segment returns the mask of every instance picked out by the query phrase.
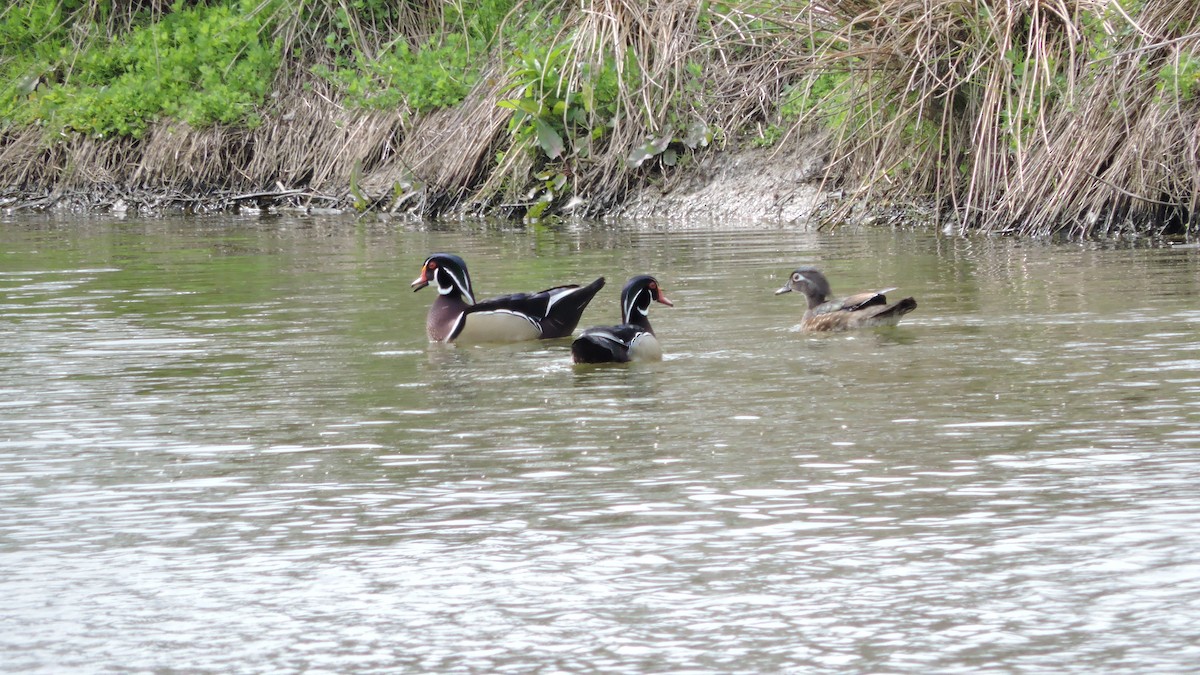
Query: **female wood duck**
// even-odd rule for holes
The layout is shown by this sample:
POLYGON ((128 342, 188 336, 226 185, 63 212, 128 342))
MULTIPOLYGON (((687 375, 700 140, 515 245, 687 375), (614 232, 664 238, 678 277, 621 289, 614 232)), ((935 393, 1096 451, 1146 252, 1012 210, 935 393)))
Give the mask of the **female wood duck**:
POLYGON ((615 326, 599 326, 586 329, 570 346, 574 363, 623 363, 633 361, 656 361, 662 359, 662 351, 648 319, 648 311, 652 301, 673 307, 673 303, 665 295, 656 279, 646 274, 630 278, 621 293, 622 324, 615 326))
POLYGON ((918 304, 912 296, 888 305, 885 294, 895 288, 861 293, 838 300, 831 300, 832 292, 828 281, 820 271, 811 266, 803 266, 793 271, 787 283, 774 294, 778 295, 793 291, 801 293, 807 298, 808 307, 804 314, 801 325, 804 331, 833 331, 882 326, 896 325, 902 316, 914 310, 918 304))
POLYGON ((570 285, 559 286, 535 293, 520 293, 493 298, 476 303, 465 261, 457 255, 436 252, 425 260, 419 277, 411 284, 415 292, 434 282, 439 293, 427 315, 427 336, 433 342, 505 342, 566 337, 574 331, 585 308, 606 281, 601 277, 586 286, 570 285))

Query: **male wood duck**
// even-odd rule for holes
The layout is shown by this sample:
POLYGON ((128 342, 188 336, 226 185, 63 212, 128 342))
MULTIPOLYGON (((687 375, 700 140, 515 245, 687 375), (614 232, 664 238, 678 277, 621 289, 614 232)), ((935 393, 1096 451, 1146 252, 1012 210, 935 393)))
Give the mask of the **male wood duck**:
POLYGON ((648 311, 652 301, 674 307, 672 303, 663 292, 657 280, 653 276, 641 275, 630 279, 623 288, 621 296, 622 324, 615 326, 597 326, 586 329, 570 346, 574 363, 623 363, 633 361, 656 361, 662 359, 662 351, 648 319, 648 311))
POLYGON ((806 331, 834 331, 892 325, 896 325, 902 316, 914 310, 917 304, 914 298, 910 297, 888 304, 885 293, 896 289, 892 288, 861 293, 838 300, 831 300, 832 292, 828 281, 820 271, 811 266, 803 266, 793 271, 787 283, 774 293, 778 295, 794 291, 801 293, 807 298, 808 307, 803 316, 801 327, 806 331))
POLYGON ((476 303, 465 261, 457 255, 436 252, 425 260, 419 277, 411 284, 415 292, 431 283, 435 283, 439 294, 427 314, 427 335, 432 342, 505 342, 566 337, 574 331, 586 306, 606 282, 602 276, 586 286, 570 285, 559 286, 535 293, 520 293, 493 298, 476 303))

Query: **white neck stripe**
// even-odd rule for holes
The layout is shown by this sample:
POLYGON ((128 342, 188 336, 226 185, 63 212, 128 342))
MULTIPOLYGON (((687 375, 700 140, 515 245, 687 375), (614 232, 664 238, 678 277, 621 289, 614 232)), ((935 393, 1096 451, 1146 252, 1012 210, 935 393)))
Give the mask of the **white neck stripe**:
POLYGON ((468 304, 475 304, 468 279, 467 278, 461 279, 452 271, 444 267, 439 267, 435 273, 435 277, 438 284, 438 292, 442 295, 447 295, 457 288, 465 297, 468 304), (451 280, 451 285, 443 286, 442 279, 440 275, 443 271, 451 280))

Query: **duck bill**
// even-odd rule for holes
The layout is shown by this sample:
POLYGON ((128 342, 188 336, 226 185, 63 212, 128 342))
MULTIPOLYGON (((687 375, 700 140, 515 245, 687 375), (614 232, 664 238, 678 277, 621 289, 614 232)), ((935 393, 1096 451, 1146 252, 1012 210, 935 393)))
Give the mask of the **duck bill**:
POLYGON ((781 295, 792 291, 790 284, 784 286, 773 293, 775 295, 781 295))
POLYGON ((674 307, 673 302, 669 300, 665 294, 663 294, 660 288, 656 301, 669 307, 674 307))
POLYGON ((420 276, 410 284, 414 292, 419 290, 429 285, 430 281, 427 274, 427 268, 423 267, 420 276))

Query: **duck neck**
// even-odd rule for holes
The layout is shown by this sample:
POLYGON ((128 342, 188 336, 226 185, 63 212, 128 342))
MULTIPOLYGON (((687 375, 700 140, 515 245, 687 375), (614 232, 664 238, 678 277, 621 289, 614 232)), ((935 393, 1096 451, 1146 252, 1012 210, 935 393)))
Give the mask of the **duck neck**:
POLYGON ((810 288, 805 290, 805 296, 807 300, 808 309, 812 310, 824 303, 826 299, 820 292, 810 288))
POLYGON ((653 334, 654 332, 648 318, 648 314, 640 311, 635 308, 635 309, 624 323, 636 326, 645 331, 653 334))

